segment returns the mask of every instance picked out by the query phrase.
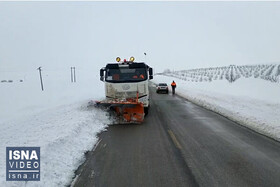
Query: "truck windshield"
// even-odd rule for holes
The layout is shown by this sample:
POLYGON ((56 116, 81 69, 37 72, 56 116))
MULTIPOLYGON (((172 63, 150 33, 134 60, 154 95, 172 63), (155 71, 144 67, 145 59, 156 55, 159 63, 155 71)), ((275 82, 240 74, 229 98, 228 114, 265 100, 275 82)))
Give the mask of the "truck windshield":
POLYGON ((105 80, 108 82, 115 82, 119 83, 126 82, 138 82, 142 81, 147 80, 147 72, 145 68, 133 68, 133 69, 126 67, 122 67, 124 68, 112 69, 107 69, 106 72, 105 80))

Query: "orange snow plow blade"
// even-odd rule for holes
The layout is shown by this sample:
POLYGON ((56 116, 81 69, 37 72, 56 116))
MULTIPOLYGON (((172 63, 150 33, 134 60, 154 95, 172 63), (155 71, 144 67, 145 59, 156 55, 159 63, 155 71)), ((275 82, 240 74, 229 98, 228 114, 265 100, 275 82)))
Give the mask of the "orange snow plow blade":
POLYGON ((144 111, 144 107, 143 103, 138 101, 139 96, 138 91, 136 97, 137 98, 131 98, 124 100, 126 101, 115 100, 99 102, 96 102, 96 106, 102 106, 115 111, 119 119, 119 123, 142 123, 144 119, 145 114, 144 111))
POLYGON ((115 109, 118 115, 122 116, 123 117, 124 121, 129 122, 136 122, 140 123, 143 122, 144 118, 144 108, 142 103, 130 103, 128 104, 123 104, 123 106, 121 107, 116 106, 115 109))
POLYGON ((117 116, 120 120, 121 123, 139 123, 143 122, 145 114, 144 113, 144 108, 143 103, 135 101, 116 102, 108 102, 104 101, 102 102, 96 102, 96 106, 102 106, 109 109, 113 110, 116 112, 117 116))

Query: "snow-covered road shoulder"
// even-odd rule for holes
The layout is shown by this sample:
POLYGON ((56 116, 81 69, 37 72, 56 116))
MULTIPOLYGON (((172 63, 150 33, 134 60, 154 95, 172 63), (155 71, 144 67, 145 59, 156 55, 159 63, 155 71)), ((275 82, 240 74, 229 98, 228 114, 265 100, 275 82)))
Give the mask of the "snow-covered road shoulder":
POLYGON ((0 75, 0 79, 10 79, 15 81, 9 83, 5 82, 0 84, 0 91, 1 95, 0 100, 0 173, 0 186, 65 186, 70 185, 75 175, 75 171, 85 158, 84 153, 92 149, 98 140, 97 134, 105 129, 110 122, 106 112, 95 108, 87 108, 88 100, 101 100, 104 96, 104 88, 103 84, 99 79, 99 75, 89 70, 79 69, 79 80, 75 83, 70 83, 68 69, 54 71, 44 68, 43 74, 44 86, 44 91, 41 90, 37 72, 9 72, 0 75), (15 182, 11 181, 6 181, 6 147, 40 147, 40 181, 15 182), (18 79, 24 79, 19 83, 18 79))
POLYGON ((238 123, 264 135, 268 136, 276 140, 280 141, 280 103, 275 96, 280 94, 279 84, 261 80, 248 79, 240 80, 234 83, 229 83, 225 81, 201 82, 190 82, 171 77, 160 75, 156 75, 153 82, 157 83, 164 82, 168 83, 169 86, 173 79, 177 84, 176 93, 196 104, 220 114, 238 123), (259 88, 255 86, 259 84, 259 88))
POLYGON ((109 120, 104 111, 93 108, 89 109, 87 107, 87 103, 82 104, 80 103, 64 105, 51 109, 43 111, 34 115, 10 121, 1 122, 0 127, 1 137, 0 148, 1 146, 0 165, 0 177, 1 179, 0 186, 61 186, 70 185, 71 182, 74 176, 74 172, 84 160, 84 153, 87 151, 92 149, 98 139, 97 134, 106 128, 109 120), (25 183, 21 182, 13 182, 5 181, 5 162, 5 150, 7 146, 24 147, 41 147, 41 180, 33 182, 29 181, 25 183))

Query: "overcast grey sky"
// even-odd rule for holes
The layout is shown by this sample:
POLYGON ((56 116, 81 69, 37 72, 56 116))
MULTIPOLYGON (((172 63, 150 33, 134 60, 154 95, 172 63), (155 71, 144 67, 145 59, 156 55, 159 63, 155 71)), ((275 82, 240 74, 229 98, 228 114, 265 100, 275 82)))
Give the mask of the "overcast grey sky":
POLYGON ((147 53, 147 63, 159 72, 167 68, 174 69, 185 69, 218 66, 233 64, 251 64, 280 62, 280 2, 0 2, 0 70, 22 70, 26 71, 41 66, 52 69, 74 66, 81 68, 92 68, 96 71, 110 61, 114 61, 117 56, 128 58, 133 55, 137 61, 145 60, 143 52, 147 53))

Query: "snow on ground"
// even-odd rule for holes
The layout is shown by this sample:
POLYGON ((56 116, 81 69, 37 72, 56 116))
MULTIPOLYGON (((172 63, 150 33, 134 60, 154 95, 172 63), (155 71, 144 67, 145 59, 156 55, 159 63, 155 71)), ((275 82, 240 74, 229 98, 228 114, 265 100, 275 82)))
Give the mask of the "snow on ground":
POLYGON ((38 71, 35 70, 31 72, 8 72, 6 73, 0 72, 0 80, 13 80, 13 83, 4 83, 0 82, 0 110, 1 108, 0 117, 0 122, 10 119, 14 119, 21 116, 24 116, 60 105, 67 104, 91 98, 100 99, 104 97, 104 84, 99 80, 99 76, 91 71, 77 69, 76 72, 76 83, 71 83, 70 71, 63 70, 55 71, 43 68, 42 75, 43 75, 44 91, 41 91, 40 81, 38 71), (23 80, 23 82, 19 82, 19 80, 23 80))
MULTIPOLYGON (((0 186, 62 186, 69 185, 74 177, 74 172, 84 159, 84 152, 92 149, 97 140, 97 133, 103 131, 110 122, 105 112, 94 108, 90 109, 86 108, 88 100, 101 100, 104 96, 104 86, 97 74, 92 75, 92 71, 77 69, 77 83, 70 83, 70 71, 58 70, 54 71, 43 68, 44 91, 40 91, 40 83, 37 71, 27 72, 1 72, 0 76, 0 80, 13 80, 12 83, 4 82, 0 82, 0 179, 0 186), (32 146, 41 148, 41 180, 38 182, 6 182, 6 146, 32 146)), ((223 80, 218 80, 210 82, 193 82, 165 76, 156 75, 153 81, 157 83, 166 81, 169 85, 173 79, 177 82, 177 93, 182 96, 197 104, 221 114, 237 122, 254 130, 280 141, 280 88, 279 83, 272 83, 261 79, 247 78, 249 79, 241 78, 233 83, 223 80)))
POLYGON ((153 82, 157 83, 164 82, 170 86, 173 79, 177 84, 176 93, 181 96, 199 105, 216 112, 238 123, 265 135, 280 141, 280 87, 279 83, 272 83, 265 80, 250 78, 241 78, 232 84, 225 80, 220 80, 209 82, 196 82, 186 81, 172 77, 161 75, 155 75, 153 82))
POLYGON ((92 149, 97 140, 97 134, 105 129, 110 122, 107 115, 104 111, 93 108, 87 108, 87 103, 90 99, 97 100, 104 98, 104 85, 99 79, 98 75, 93 75, 92 72, 79 70, 77 73, 77 83, 71 83, 68 71, 47 71, 43 71, 43 76, 45 91, 41 92, 38 72, 28 72, 24 75, 16 72, 4 74, 0 73, 0 80, 5 79, 9 75, 8 79, 12 79, 14 83, 0 83, 0 182, 0 186, 62 186, 69 185, 74 177, 74 172, 83 161, 85 152, 92 149), (14 147, 12 146, 41 147, 41 181, 15 182, 6 181, 6 147, 14 147), (25 82, 18 82, 22 78, 25 82))

